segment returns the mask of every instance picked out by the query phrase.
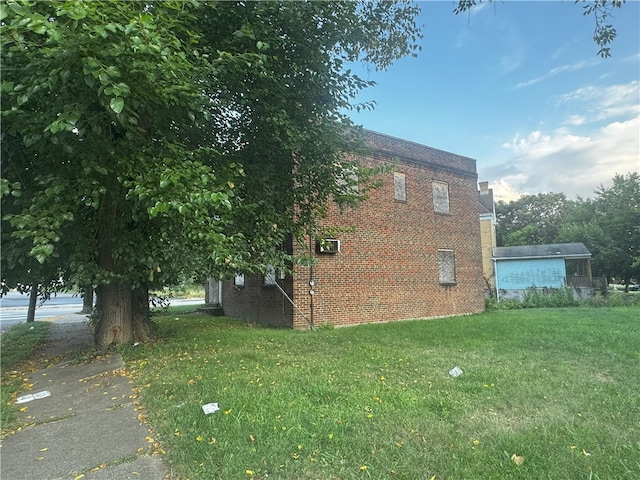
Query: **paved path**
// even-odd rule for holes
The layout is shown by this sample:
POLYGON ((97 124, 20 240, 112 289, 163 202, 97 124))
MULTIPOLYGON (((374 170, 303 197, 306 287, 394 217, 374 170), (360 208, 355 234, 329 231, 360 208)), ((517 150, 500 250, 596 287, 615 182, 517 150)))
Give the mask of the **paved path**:
POLYGON ((81 478, 85 480, 118 480, 122 479, 159 480, 165 478, 161 457, 153 454, 147 438, 151 436, 148 426, 141 422, 133 394, 133 383, 126 375, 124 363, 120 355, 89 356, 90 361, 80 362, 83 352, 92 352, 93 344, 91 332, 84 315, 72 314, 46 319, 52 323, 45 348, 37 354, 38 370, 23 376, 25 388, 17 397, 49 391, 50 395, 21 404, 26 409, 20 413, 20 419, 27 425, 2 440, 0 451, 0 478, 10 480, 63 480, 81 478), (73 355, 62 355, 70 352, 78 352, 73 355))

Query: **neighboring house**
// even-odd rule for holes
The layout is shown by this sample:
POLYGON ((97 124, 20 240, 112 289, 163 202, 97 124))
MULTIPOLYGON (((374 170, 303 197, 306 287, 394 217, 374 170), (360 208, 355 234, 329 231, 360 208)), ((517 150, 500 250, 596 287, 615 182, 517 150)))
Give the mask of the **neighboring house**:
POLYGON ((478 200, 480 224, 483 274, 487 295, 490 296, 495 292, 495 280, 493 260, 493 252, 496 245, 496 217, 493 190, 488 187, 488 182, 479 182, 478 200))
POLYGON ((295 266, 292 276, 276 271, 266 276, 242 275, 222 283, 222 305, 225 315, 264 324, 297 328, 325 325, 337 326, 476 313, 484 310, 485 303, 478 207, 476 163, 473 159, 370 131, 365 131, 366 141, 372 153, 358 159, 363 166, 395 165, 395 171, 382 175, 382 186, 370 192, 368 199, 355 208, 341 213, 333 206, 326 220, 326 226, 356 228, 324 243, 312 238, 302 244, 294 243, 288 246, 295 254, 310 250, 318 261, 313 267, 295 266))
POLYGON ((583 243, 564 243, 558 244, 519 246, 507 247, 496 247, 494 251, 495 280, 498 299, 521 299, 526 290, 532 288, 562 288, 568 285, 572 286, 576 295, 581 297, 593 294, 593 281, 590 262, 591 254, 583 243), (574 273, 568 277, 567 272, 568 268, 574 273))

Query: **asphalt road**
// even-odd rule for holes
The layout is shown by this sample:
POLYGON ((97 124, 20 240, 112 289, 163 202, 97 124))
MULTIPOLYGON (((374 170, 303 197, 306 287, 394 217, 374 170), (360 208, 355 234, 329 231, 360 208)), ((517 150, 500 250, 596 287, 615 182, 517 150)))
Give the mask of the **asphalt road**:
MULTIPOLYGON (((80 312, 82 308, 82 297, 67 293, 63 293, 55 296, 48 300, 43 304, 39 301, 36 308, 35 316, 35 320, 44 320, 61 316, 80 312)), ((10 292, 0 299, 0 330, 4 331, 11 326, 26 321, 29 299, 29 295, 22 295, 16 292, 10 292)), ((170 299, 171 305, 191 305, 204 304, 204 299, 170 299)))

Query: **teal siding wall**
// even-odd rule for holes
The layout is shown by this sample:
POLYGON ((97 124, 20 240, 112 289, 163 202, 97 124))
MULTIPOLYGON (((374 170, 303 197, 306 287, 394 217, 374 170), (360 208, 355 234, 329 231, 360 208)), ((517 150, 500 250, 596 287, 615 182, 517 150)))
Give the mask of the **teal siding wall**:
POLYGON ((523 290, 533 286, 540 288, 544 287, 559 288, 563 287, 565 283, 566 272, 564 259, 560 258, 556 259, 536 259, 524 260, 518 259, 497 261, 495 265, 496 269, 496 288, 504 290, 523 290))

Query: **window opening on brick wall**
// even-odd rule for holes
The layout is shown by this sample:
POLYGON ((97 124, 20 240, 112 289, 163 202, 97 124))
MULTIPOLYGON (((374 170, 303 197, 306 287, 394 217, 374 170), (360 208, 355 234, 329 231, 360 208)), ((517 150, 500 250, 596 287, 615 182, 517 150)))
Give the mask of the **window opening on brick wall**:
POLYGON ((355 166, 346 166, 348 167, 343 167, 342 171, 336 177, 336 182, 338 186, 338 192, 342 195, 354 195, 358 194, 359 190, 359 178, 357 174, 357 170, 355 166))
POLYGON ((399 172, 394 172, 394 199, 397 201, 406 202, 407 198, 406 193, 406 177, 405 173, 399 172))
POLYGON ((452 285, 456 283, 455 272, 455 258, 453 250, 445 249, 440 249, 437 251, 438 257, 439 284, 452 285))
POLYGON ((270 286, 276 285, 278 279, 283 281, 286 277, 286 273, 285 270, 271 265, 268 269, 263 278, 263 285, 267 286, 268 285, 272 285, 270 286))
POLYGON ((268 269, 263 278, 263 285, 268 286, 272 286, 276 284, 277 272, 276 268, 273 266, 269 266, 268 269))
POLYGON ((450 214, 449 188, 447 183, 445 182, 434 181, 432 184, 434 212, 439 213, 446 214, 450 214))

